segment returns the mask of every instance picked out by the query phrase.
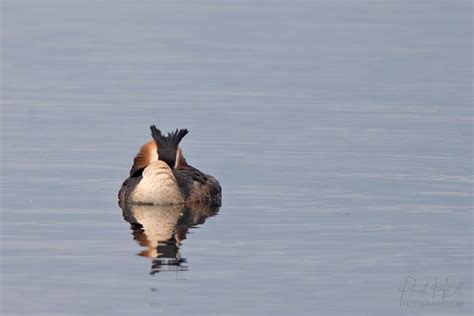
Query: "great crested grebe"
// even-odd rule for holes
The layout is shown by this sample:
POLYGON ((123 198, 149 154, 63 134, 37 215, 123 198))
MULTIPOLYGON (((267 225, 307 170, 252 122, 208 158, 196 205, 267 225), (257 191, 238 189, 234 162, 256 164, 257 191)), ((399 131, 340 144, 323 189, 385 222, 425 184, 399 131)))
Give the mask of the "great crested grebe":
POLYGON ((189 165, 184 158, 179 143, 188 132, 187 129, 178 129, 164 136, 156 126, 152 124, 151 129, 153 140, 143 145, 134 160, 129 176, 123 183, 118 195, 120 203, 150 204, 163 205, 184 204, 193 203, 214 204, 221 205, 221 186, 215 178, 189 165))

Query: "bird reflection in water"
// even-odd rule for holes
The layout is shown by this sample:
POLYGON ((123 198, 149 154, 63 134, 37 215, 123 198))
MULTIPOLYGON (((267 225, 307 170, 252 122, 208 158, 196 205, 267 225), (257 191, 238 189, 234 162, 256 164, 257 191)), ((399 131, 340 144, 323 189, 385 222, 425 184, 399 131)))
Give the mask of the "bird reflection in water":
POLYGON ((140 205, 124 203, 118 203, 122 209, 124 218, 130 225, 134 239, 141 246, 147 248, 138 253, 138 255, 152 259, 151 276, 163 270, 179 271, 183 271, 187 270, 186 261, 181 255, 179 249, 183 240, 185 239, 189 229, 203 224, 207 218, 216 215, 219 209, 218 205, 140 205))

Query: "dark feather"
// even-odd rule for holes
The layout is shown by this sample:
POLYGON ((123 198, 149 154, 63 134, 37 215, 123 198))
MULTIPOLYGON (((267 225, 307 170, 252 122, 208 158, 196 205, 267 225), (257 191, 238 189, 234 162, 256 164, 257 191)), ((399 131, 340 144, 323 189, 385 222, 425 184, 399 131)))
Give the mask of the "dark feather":
POLYGON ((178 146, 181 141, 188 132, 188 129, 178 129, 164 136, 160 130, 154 125, 150 126, 152 136, 156 143, 158 148, 158 159, 165 162, 172 168, 174 167, 176 160, 176 154, 178 146))

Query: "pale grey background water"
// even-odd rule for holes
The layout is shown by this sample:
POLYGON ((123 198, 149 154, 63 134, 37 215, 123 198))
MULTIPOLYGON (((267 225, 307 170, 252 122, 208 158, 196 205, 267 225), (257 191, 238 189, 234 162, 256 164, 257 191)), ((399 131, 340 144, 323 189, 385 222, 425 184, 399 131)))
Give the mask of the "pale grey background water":
MULTIPOLYGON (((61 1, 2 1, 2 194, 1 315, 126 315, 130 314, 207 315, 377 315, 470 314, 472 310, 472 60, 472 1, 61 1), (154 123, 166 130, 184 126, 191 131, 181 144, 190 163, 220 179, 225 194, 220 214, 193 230, 181 247, 181 254, 188 259, 188 272, 164 272, 150 277, 150 260, 135 255, 140 251, 117 205, 116 194, 140 145, 149 138, 148 126, 154 123), (449 284, 464 283, 463 290, 449 299, 463 302, 463 307, 423 308, 400 306, 400 291, 407 276, 414 276, 420 284, 449 278, 449 284)), ((421 294, 413 300, 430 300, 430 295, 421 294)))

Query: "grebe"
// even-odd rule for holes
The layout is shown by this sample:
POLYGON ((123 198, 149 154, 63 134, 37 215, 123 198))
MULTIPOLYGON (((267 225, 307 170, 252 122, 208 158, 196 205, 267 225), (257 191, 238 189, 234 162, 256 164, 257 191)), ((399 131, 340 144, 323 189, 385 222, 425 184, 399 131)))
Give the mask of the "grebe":
POLYGON ((153 140, 143 145, 135 158, 128 177, 123 183, 118 195, 120 203, 167 205, 197 203, 221 205, 221 186, 214 177, 206 174, 188 164, 184 158, 179 143, 188 132, 187 129, 178 129, 164 136, 156 126, 150 126, 153 140))

